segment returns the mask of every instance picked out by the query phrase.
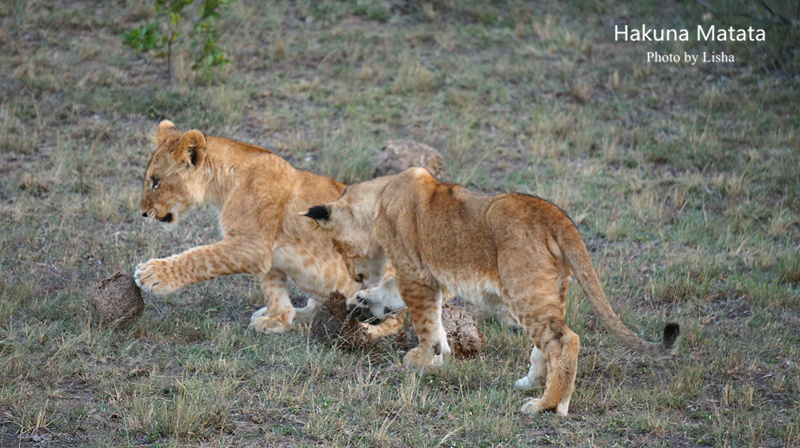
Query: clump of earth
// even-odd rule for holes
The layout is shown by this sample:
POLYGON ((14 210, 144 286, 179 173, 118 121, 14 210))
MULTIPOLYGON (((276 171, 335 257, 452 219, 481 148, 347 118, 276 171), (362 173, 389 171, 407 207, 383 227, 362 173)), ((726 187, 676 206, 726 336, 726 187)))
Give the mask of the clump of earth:
POLYGON ((144 309, 144 304, 140 289, 136 284, 132 275, 119 272, 89 288, 84 298, 84 307, 93 321, 103 326, 119 329, 124 329, 128 328, 141 316, 144 309))

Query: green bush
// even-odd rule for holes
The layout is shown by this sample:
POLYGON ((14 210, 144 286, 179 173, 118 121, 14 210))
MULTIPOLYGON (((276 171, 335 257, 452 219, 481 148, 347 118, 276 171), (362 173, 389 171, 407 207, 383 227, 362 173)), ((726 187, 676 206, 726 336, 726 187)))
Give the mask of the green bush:
POLYGON ((190 17, 187 7, 193 4, 195 0, 153 0, 156 13, 155 19, 122 34, 123 43, 140 53, 149 52, 158 57, 166 57, 168 75, 172 78, 172 68, 173 46, 177 44, 184 44, 190 46, 193 61, 192 70, 205 69, 207 77, 210 77, 212 68, 231 63, 230 59, 226 58, 224 50, 218 45, 219 32, 215 27, 215 19, 219 18, 219 9, 232 2, 229 0, 202 0, 199 4, 196 19, 187 26, 187 21, 190 17))

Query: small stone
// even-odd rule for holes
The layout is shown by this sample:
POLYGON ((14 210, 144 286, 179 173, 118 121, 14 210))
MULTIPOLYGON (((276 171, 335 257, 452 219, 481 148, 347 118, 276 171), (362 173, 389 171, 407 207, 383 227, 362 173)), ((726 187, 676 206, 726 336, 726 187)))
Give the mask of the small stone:
POLYGON ((128 328, 141 316, 144 309, 144 304, 140 289, 136 284, 132 275, 118 272, 89 289, 84 298, 84 307, 94 321, 102 325, 121 330, 128 328))

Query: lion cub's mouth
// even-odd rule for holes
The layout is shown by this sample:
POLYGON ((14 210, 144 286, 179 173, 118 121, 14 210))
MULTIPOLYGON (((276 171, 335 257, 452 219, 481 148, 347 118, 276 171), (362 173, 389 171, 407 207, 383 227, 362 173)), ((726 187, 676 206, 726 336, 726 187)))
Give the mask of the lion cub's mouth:
POLYGON ((149 212, 144 212, 143 211, 142 216, 146 218, 154 218, 158 221, 162 223, 169 223, 173 222, 174 218, 173 214, 170 212, 165 215, 162 217, 157 217, 155 213, 156 212, 152 210, 149 212))

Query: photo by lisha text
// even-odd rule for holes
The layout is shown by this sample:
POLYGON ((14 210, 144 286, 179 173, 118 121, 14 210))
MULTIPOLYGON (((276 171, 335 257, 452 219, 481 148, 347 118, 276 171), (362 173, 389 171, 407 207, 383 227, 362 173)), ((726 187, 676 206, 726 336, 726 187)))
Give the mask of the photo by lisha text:
POLYGON ((671 63, 689 65, 694 65, 699 62, 704 63, 734 63, 735 59, 734 55, 723 52, 717 53, 713 51, 709 52, 703 52, 699 55, 691 54, 685 51, 683 55, 675 54, 661 54, 657 52, 649 51, 647 54, 647 63, 671 63))

